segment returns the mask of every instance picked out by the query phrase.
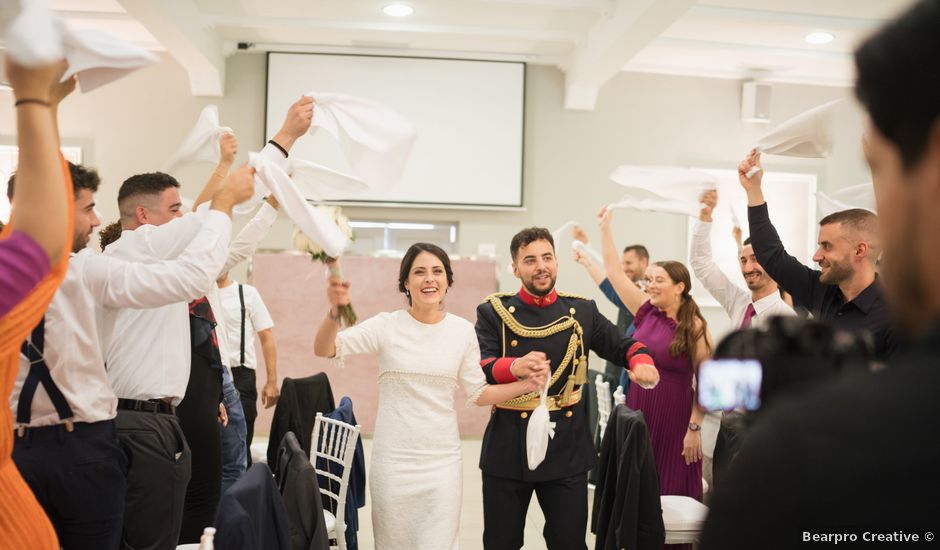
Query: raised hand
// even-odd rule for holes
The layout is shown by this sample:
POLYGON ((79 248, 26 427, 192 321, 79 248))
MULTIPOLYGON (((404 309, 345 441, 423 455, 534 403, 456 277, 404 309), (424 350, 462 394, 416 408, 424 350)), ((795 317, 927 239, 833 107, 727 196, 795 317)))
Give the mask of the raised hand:
POLYGON ((351 303, 350 292, 350 285, 349 281, 345 281, 338 277, 332 275, 328 281, 327 295, 328 301, 334 310, 340 306, 348 305, 351 303))
POLYGON ((610 206, 606 205, 602 207, 597 216, 597 223, 599 227, 602 231, 610 229, 610 224, 612 217, 612 210, 613 210, 610 206))
POLYGON ((761 153, 756 149, 752 149, 744 160, 739 164, 738 169, 739 181, 745 191, 750 192, 755 188, 760 188, 762 182, 763 172, 761 161, 761 153))
POLYGON ((224 133, 219 142, 220 156, 219 166, 227 169, 233 164, 238 151, 238 142, 236 136, 231 133, 224 133))
POLYGON ((222 182, 222 186, 216 196, 232 201, 232 205, 239 204, 251 198, 254 193, 255 183, 254 176, 255 170, 246 163, 237 169, 229 174, 222 182))
POLYGON ((573 228, 573 236, 574 240, 579 241, 585 244, 588 244, 588 237, 586 231, 579 225, 575 225, 573 228))
POLYGON ((708 190, 703 192, 699 200, 703 206, 700 212, 699 218, 703 222, 711 222, 714 209, 717 206, 718 196, 717 190, 708 190))
MULTIPOLYGON (((13 62, 9 56, 6 56, 6 70, 7 78, 17 100, 30 99, 46 102, 55 103, 54 94, 62 96, 57 99, 64 97, 72 90, 65 91, 67 87, 60 89, 59 83, 68 66, 67 62, 63 60, 39 67, 25 67, 13 62)), ((74 83, 70 80, 72 86, 74 90, 74 83)))

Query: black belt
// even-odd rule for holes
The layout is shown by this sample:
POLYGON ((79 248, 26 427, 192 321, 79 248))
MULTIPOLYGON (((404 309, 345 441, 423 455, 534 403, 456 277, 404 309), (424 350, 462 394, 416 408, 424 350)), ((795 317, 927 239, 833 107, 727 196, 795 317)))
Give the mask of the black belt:
POLYGON ((145 412, 168 414, 176 415, 176 407, 164 401, 156 399, 147 401, 141 400, 127 399, 119 398, 117 406, 118 410, 127 410, 145 412))

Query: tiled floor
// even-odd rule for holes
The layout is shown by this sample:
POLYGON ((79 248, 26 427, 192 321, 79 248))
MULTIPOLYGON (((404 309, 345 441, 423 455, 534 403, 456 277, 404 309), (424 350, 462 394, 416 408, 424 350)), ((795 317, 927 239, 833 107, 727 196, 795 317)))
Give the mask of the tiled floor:
MULTIPOLYGON (((478 465, 481 443, 480 439, 466 439, 462 441, 463 455, 463 503, 461 513, 460 542, 461 550, 478 550, 483 548, 482 541, 483 522, 481 474, 478 465)), ((544 525, 544 519, 535 497, 530 505, 527 517, 524 550, 542 550, 546 548, 541 532, 544 525)), ((364 550, 374 550, 374 545, 369 497, 365 507, 359 510, 360 523, 359 536, 359 549, 364 550)), ((367 467, 370 462, 372 447, 372 440, 367 438, 363 440, 367 467)), ((266 448, 267 443, 265 438, 256 437, 253 447, 261 449, 266 448)), ((588 532, 585 537, 588 548, 594 548, 594 536, 588 532)), ((589 500, 594 494, 589 492, 589 500)), ((436 549, 415 549, 419 550, 438 550, 436 549)))

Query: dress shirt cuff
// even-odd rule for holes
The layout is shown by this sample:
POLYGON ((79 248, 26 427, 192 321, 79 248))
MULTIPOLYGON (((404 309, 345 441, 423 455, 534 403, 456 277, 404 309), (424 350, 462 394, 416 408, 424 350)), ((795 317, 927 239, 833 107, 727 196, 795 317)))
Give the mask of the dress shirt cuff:
POLYGON ((282 152, 277 146, 267 143, 262 149, 260 153, 264 158, 266 160, 276 164, 286 173, 290 175, 291 169, 291 162, 282 152))
POLYGON ((631 346, 626 355, 628 366, 628 370, 632 370, 636 365, 645 364, 654 365, 654 361, 650 355, 648 349, 641 343, 637 342, 631 346))
POLYGON ((493 367, 492 372, 493 378, 500 384, 515 382, 518 379, 511 373, 511 365, 517 358, 510 357, 498 358, 493 367))
POLYGON ((264 201, 261 207, 256 215, 260 220, 265 222, 269 225, 273 225, 276 221, 279 212, 266 201, 264 201))

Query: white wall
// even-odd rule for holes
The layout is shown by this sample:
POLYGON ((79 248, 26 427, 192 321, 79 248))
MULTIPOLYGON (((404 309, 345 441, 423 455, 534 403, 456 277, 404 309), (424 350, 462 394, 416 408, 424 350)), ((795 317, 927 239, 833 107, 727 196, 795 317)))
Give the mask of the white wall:
MULTIPOLYGON (((497 212, 348 208, 347 214, 355 218, 460 221, 459 252, 468 255, 476 254, 479 243, 496 243, 500 265, 508 263, 509 238, 523 226, 538 225, 554 228, 571 219, 579 220, 597 238, 593 220, 598 207, 621 196, 620 189, 606 178, 617 164, 658 164, 733 168, 766 127, 739 122, 740 85, 734 81, 623 73, 607 83, 593 112, 566 111, 562 108, 563 75, 554 68, 530 66, 526 84, 524 212, 497 212)), ((241 53, 228 60, 225 98, 195 98, 190 95, 185 72, 171 60, 132 75, 113 85, 67 100, 59 119, 64 143, 84 146, 86 163, 99 169, 105 183, 96 198, 106 221, 117 219, 116 194, 122 180, 135 173, 157 170, 175 149, 205 104, 218 104, 223 124, 233 127, 239 135, 242 157, 263 145, 265 56, 241 53)), ((820 190, 832 190, 870 180, 859 149, 860 116, 840 118, 834 153, 826 160, 765 159, 767 168, 818 174, 820 190)), ((647 245, 655 259, 682 259, 686 257, 686 220, 679 217, 619 211, 613 225, 620 245, 638 242, 647 245)), ((851 90, 810 86, 774 85, 772 115, 777 122, 833 98, 848 96, 851 90)), ((584 271, 563 252, 558 287, 571 292, 600 296, 584 271)), ((181 178, 185 194, 194 197, 212 167, 187 168, 181 178)), ((281 219, 262 247, 288 248, 291 223, 281 219)), ((0 134, 4 143, 12 143, 14 127, 11 108, 0 110, 0 134)), ((728 323, 720 309, 706 312, 716 333, 724 332, 728 323)), ((507 272, 500 272, 502 290, 515 290, 517 283, 507 272)), ((602 302, 602 310, 613 318, 614 308, 602 302)))

